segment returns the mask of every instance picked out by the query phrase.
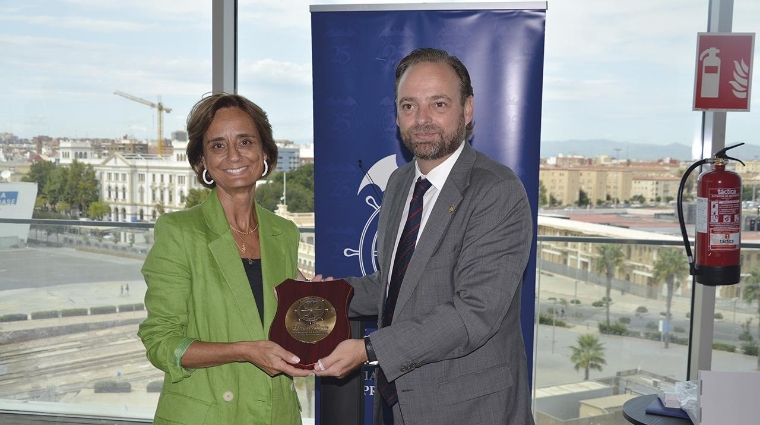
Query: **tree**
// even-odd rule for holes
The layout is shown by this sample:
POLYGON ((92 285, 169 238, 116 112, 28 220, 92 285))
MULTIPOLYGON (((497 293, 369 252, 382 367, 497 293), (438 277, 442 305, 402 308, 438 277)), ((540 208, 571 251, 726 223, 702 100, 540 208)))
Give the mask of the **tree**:
POLYGON ((60 213, 68 215, 70 211, 71 205, 64 201, 60 201, 56 203, 56 211, 60 213))
POLYGON ((543 183, 543 181, 539 180, 539 206, 546 206, 548 202, 547 196, 547 192, 546 188, 543 183))
POLYGON ((290 212, 309 212, 313 211, 313 203, 314 199, 313 190, 313 164, 307 164, 288 173, 286 177, 284 172, 274 173, 270 174, 266 182, 257 186, 256 191, 256 198, 257 202, 270 211, 275 211, 278 204, 283 203, 283 195, 286 196, 285 202, 290 212))
POLYGON ((89 203, 99 200, 98 185, 93 166, 89 164, 84 164, 74 160, 70 166, 66 167, 61 167, 67 170, 67 176, 66 181, 63 187, 63 199, 73 206, 76 206, 79 211, 86 211, 89 203))
MULTIPOLYGON (((754 301, 758 301, 758 314, 760 317, 760 271, 756 270, 752 270, 745 281, 745 285, 742 292, 742 296, 743 300, 750 304, 754 301)), ((758 350, 758 359, 757 366, 760 370, 760 350, 758 350)), ((760 326, 758 326, 758 341, 760 341, 760 326)))
POLYGON ((664 347, 669 349, 671 308, 674 289, 678 287, 682 278, 689 270, 683 251, 675 249, 664 249, 659 251, 659 257, 654 266, 654 277, 655 281, 660 282, 664 280, 667 288, 666 303, 666 322, 665 331, 663 335, 664 347))
POLYGON ((597 252, 600 256, 595 264, 596 271, 605 275, 606 279, 606 296, 605 300, 606 312, 606 322, 608 326, 610 323, 609 312, 610 306, 611 284, 615 269, 624 266, 624 255, 621 247, 614 244, 605 244, 597 247, 597 252))
POLYGON ((579 206, 585 206, 590 204, 590 200, 587 194, 583 189, 579 189, 579 198, 577 202, 578 207, 579 206))
POLYGON ((29 172, 22 180, 27 181, 38 182, 38 194, 39 198, 36 205, 43 209, 42 202, 46 202, 54 208, 59 201, 68 204, 67 212, 73 205, 80 211, 86 211, 89 204, 99 200, 98 182, 93 166, 89 164, 84 164, 74 160, 70 166, 56 167, 54 163, 44 162, 39 162, 32 165, 29 172))
POLYGON ((50 175, 43 189, 43 193, 46 197, 51 206, 55 207, 58 202, 65 200, 64 191, 67 183, 68 175, 67 169, 64 167, 56 167, 50 175))
POLYGON ((554 206, 558 204, 559 204, 559 200, 552 195, 550 193, 549 198, 549 204, 550 206, 554 206))
POLYGON ((94 219, 101 220, 105 215, 109 214, 110 210, 109 206, 99 201, 95 201, 90 204, 87 213, 89 217, 94 219))
POLYGON ((91 164, 86 164, 83 168, 79 169, 80 173, 76 175, 71 174, 73 169, 70 169, 70 174, 69 179, 73 178, 77 179, 77 184, 75 194, 71 201, 73 201, 79 204, 80 211, 87 211, 90 204, 99 200, 100 196, 98 188, 98 182, 94 168, 91 164))
POLYGON ((190 189, 185 199, 185 208, 190 208, 196 205, 200 204, 206 200, 210 191, 209 189, 205 188, 201 188, 199 189, 190 189))
POLYGON ((314 199, 313 192, 302 186, 298 185, 291 185, 288 182, 287 195, 287 204, 289 212, 309 212, 314 211, 314 199))
MULTIPOLYGON (((283 189, 282 176, 278 179, 280 180, 270 179, 266 183, 257 185, 256 192, 256 201, 267 210, 274 211, 276 210, 277 206, 281 201, 283 193, 283 189)), ((276 176, 278 173, 275 173, 276 176)))
POLYGON ((584 380, 588 380, 590 369, 602 371, 602 365, 606 365, 606 361, 604 357, 604 346, 594 334, 583 334, 578 337, 577 342, 578 346, 571 346, 570 348, 573 352, 571 360, 574 364, 575 371, 584 368, 584 380))
POLYGON ((36 197, 35 202, 35 210, 45 210, 47 209, 48 201, 44 195, 40 194, 39 193, 36 197))
POLYGON ((62 167, 67 170, 66 182, 63 188, 63 200, 72 205, 73 206, 79 206, 75 199, 78 198, 78 189, 79 183, 76 177, 81 176, 84 171, 84 164, 74 160, 69 167, 62 167))
POLYGON ((38 186, 38 191, 43 198, 45 197, 43 190, 49 178, 56 168, 55 163, 47 161, 40 161, 32 164, 27 174, 20 179, 24 182, 36 182, 38 186))
POLYGON ((299 185, 308 191, 313 193, 314 187, 314 164, 305 164, 293 170, 288 172, 287 178, 288 192, 290 192, 290 185, 299 185))

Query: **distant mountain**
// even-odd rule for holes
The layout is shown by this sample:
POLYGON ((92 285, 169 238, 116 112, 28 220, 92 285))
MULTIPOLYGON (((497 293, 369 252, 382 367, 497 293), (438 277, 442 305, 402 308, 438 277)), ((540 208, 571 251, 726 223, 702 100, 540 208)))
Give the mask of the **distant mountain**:
MULTIPOLYGON (((691 160, 691 146, 675 143, 664 145, 621 142, 603 139, 590 140, 541 141, 541 158, 555 157, 561 154, 565 156, 574 155, 580 155, 586 157, 595 157, 603 155, 621 159, 640 160, 656 160, 666 158, 672 158, 680 160, 691 160)), ((746 144, 729 151, 729 155, 745 161, 760 159, 760 146, 746 144)))

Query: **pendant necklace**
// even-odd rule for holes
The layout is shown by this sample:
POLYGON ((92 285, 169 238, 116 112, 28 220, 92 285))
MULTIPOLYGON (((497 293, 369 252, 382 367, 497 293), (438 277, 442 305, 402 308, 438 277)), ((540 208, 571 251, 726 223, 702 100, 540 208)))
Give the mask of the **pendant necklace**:
MULTIPOLYGON (((245 241, 245 237, 255 232, 259 227, 259 223, 257 223, 255 227, 248 232, 244 232, 230 225, 231 229, 241 235, 242 235, 241 240, 241 244, 238 244, 234 237, 233 238, 236 245, 243 255, 247 252, 247 247, 245 241)), ((249 264, 251 264, 253 260, 249 259, 249 264)))

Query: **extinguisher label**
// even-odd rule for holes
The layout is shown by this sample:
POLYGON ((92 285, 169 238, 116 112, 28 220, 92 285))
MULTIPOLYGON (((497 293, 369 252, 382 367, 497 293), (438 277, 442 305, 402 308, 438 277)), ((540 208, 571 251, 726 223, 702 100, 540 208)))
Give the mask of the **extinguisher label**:
MULTIPOLYGON (((699 215, 700 208, 698 207, 698 216, 702 217, 705 222, 702 226, 709 235, 709 250, 738 250, 740 245, 741 217, 741 188, 709 188, 708 198, 698 198, 704 202, 698 202, 698 206, 702 204, 706 214, 699 215)), ((697 228, 701 226, 698 223, 697 228)))
POLYGON ((702 197, 698 197, 696 205, 696 231, 700 233, 707 233, 708 211, 708 202, 707 198, 702 197))
POLYGON ((716 251, 717 250, 734 250, 738 249, 740 236, 740 233, 717 233, 713 232, 710 236, 710 250, 716 251))

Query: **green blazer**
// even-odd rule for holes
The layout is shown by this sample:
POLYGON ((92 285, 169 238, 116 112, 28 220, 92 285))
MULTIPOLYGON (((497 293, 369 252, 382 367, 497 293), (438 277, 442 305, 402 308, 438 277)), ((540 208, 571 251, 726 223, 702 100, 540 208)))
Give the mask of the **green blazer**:
POLYGON ((260 239, 264 293, 264 324, 260 318, 250 286, 216 190, 212 190, 205 202, 193 208, 162 215, 155 224, 155 242, 146 259, 142 271, 148 287, 145 298, 148 317, 140 326, 138 334, 146 348, 147 357, 154 366, 166 373, 153 424, 301 424, 300 407, 292 378, 282 375, 272 378, 251 363, 234 363, 213 367, 190 370, 182 367, 180 361, 188 346, 195 340, 207 342, 228 342, 266 339, 277 308, 273 287, 286 279, 297 277, 297 253, 300 236, 294 223, 278 216, 256 204, 260 239))

